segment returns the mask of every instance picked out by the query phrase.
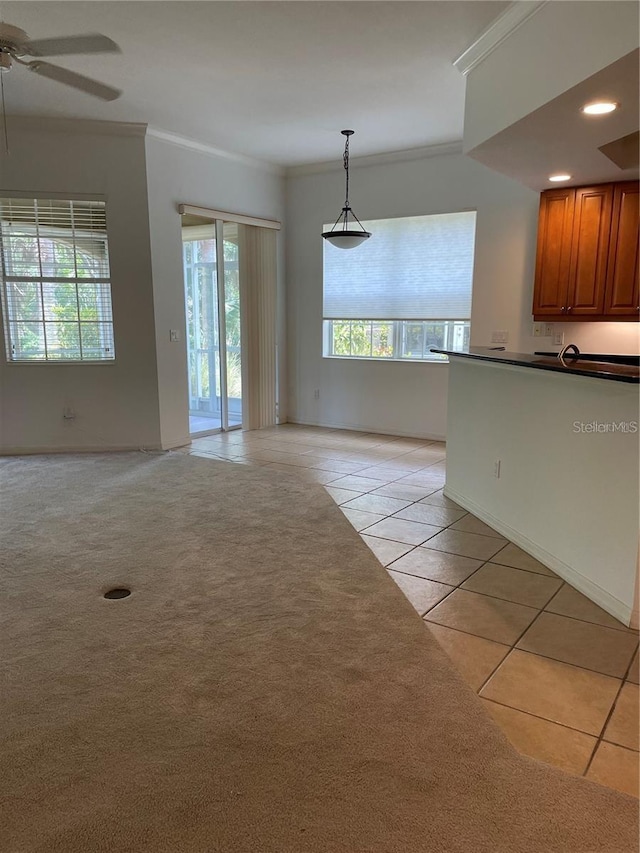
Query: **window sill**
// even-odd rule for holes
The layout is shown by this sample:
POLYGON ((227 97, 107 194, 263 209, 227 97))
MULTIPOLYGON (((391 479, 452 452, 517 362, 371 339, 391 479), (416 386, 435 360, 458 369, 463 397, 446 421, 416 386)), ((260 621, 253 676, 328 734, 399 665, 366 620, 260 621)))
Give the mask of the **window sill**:
POLYGON ((93 361, 85 360, 81 361, 63 360, 56 361, 54 360, 47 361, 31 360, 11 360, 5 359, 5 364, 12 367, 17 366, 45 367, 76 366, 113 366, 117 363, 115 359, 107 360, 99 360, 93 361))
POLYGON ((322 357, 325 359, 348 362, 356 361, 360 362, 379 363, 407 364, 448 365, 450 359, 435 359, 387 358, 381 358, 361 356, 347 356, 323 355, 322 357))

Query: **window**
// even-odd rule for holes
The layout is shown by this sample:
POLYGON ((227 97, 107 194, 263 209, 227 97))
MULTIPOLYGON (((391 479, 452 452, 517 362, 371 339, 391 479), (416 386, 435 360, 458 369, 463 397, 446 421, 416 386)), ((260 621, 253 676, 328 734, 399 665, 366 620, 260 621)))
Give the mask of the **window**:
POLYGON ((470 329, 469 321, 398 321, 332 320, 325 322, 325 333, 327 337, 324 348, 325 355, 336 357, 369 358, 379 358, 401 360, 446 360, 446 356, 430 352, 430 347, 449 350, 466 351, 469 345, 470 329))
POLYGON ((0 263, 4 322, 8 360, 14 362, 58 362, 113 361, 115 356, 105 205, 103 201, 85 201, 3 198, 0 202, 0 263))
POLYGON ((447 357, 429 352, 431 347, 462 351, 469 347, 471 300, 476 215, 474 211, 363 222, 364 227, 372 233, 372 237, 358 248, 346 251, 324 242, 324 292, 323 307, 324 329, 324 355, 330 357, 400 360, 443 360, 447 357))

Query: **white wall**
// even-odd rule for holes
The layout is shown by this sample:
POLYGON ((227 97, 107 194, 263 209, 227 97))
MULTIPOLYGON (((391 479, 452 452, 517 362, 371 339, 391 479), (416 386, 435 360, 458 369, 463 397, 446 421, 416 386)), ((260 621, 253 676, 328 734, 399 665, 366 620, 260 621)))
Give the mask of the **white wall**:
POLYGON ((554 1, 543 4, 540 9, 498 45, 467 77, 464 131, 464 149, 469 151, 638 47, 638 3, 610 1, 562 2, 554 1))
MULTIPOLYGON (((0 356, 0 448, 1 452, 175 446, 188 441, 186 352, 179 205, 183 202, 269 218, 284 220, 284 179, 273 169, 178 146, 154 137, 142 138, 143 127, 90 122, 12 120, 10 156, 0 155, 0 190, 5 193, 105 196, 107 204, 117 361, 112 365, 10 365, 0 356), (61 410, 69 405, 76 410, 76 420, 64 422, 61 410), (179 344, 169 342, 169 328, 183 332, 179 344)), ((339 168, 287 179, 287 298, 284 285, 284 229, 279 236, 278 329, 280 420, 290 420, 410 435, 442 437, 446 434, 447 364, 349 362, 322 358, 322 223, 335 217, 342 201, 344 172, 339 168)), ((538 197, 535 193, 460 154, 362 166, 353 163, 353 199, 357 213, 363 220, 478 208, 471 343, 487 346, 492 329, 508 329, 510 350, 551 349, 548 339, 531 337, 531 307, 538 197)), ((583 350, 638 352, 637 324, 564 324, 565 339, 576 341, 583 350)))
MULTIPOLYGON (((443 437, 446 431, 447 364, 374 363, 363 360, 346 361, 322 358, 322 223, 334 220, 342 203, 345 173, 340 168, 335 171, 289 177, 287 215, 289 240, 287 253, 290 373, 290 420, 416 436, 443 437), (321 399, 313 399, 317 388, 321 399)), ((510 347, 518 349, 530 327, 538 195, 458 153, 405 161, 363 166, 352 163, 352 202, 359 219, 372 219, 478 209, 472 316, 472 344, 488 345, 492 329, 510 330, 510 347)), ((366 251, 366 243, 358 251, 366 251)))
POLYGON ((453 359, 450 369, 449 421, 446 493, 537 558, 627 625, 634 606, 638 551, 638 432, 575 431, 574 423, 638 423, 638 385, 458 359, 453 359), (494 461, 501 460, 500 479, 494 477, 494 461))
MULTIPOLYGON (((328 359, 322 357, 322 224, 334 220, 341 206, 344 188, 344 171, 339 167, 332 171, 323 166, 293 171, 287 182, 287 296, 289 332, 289 414, 292 421, 408 435, 440 438, 446 435, 447 365, 328 359)), ((360 166, 352 160, 352 203, 360 220, 477 209, 477 222, 471 329, 472 346, 490 346, 492 329, 508 331, 508 351, 558 350, 549 338, 533 338, 532 304, 539 195, 461 154, 447 154, 419 159, 360 166)), ((557 323, 554 328, 564 331, 565 343, 574 342, 585 352, 639 353, 638 323, 557 323)))
POLYGON ((102 127, 97 123, 53 122, 23 122, 9 119, 10 155, 0 154, 0 194, 60 194, 64 197, 105 197, 109 238, 116 359, 114 364, 97 365, 7 364, 3 338, 0 356, 0 452, 32 452, 43 450, 157 447, 160 442, 153 307, 143 127, 102 127), (76 411, 75 421, 63 421, 63 407, 70 406, 76 411))
MULTIPOLYGON (((636 322, 609 322, 586 323, 554 323, 555 330, 564 332, 564 343, 576 343, 582 352, 605 353, 636 354, 640 353, 640 325, 636 322)), ((525 351, 559 351, 560 347, 550 345, 550 339, 531 337, 531 346, 525 351)))
MULTIPOLYGON (((153 274, 161 432, 163 449, 187 443, 189 439, 187 362, 181 228, 181 219, 177 209, 178 204, 183 203, 278 220, 284 219, 284 180, 275 169, 188 148, 148 135, 146 139, 146 163, 149 194, 149 213, 153 274), (170 343, 169 329, 180 329, 182 339, 177 343, 170 343)), ((278 336, 279 370, 281 378, 286 375, 286 360, 284 302, 284 235, 279 232, 278 336)), ((286 419, 286 382, 281 380, 279 407, 281 419, 286 419)))

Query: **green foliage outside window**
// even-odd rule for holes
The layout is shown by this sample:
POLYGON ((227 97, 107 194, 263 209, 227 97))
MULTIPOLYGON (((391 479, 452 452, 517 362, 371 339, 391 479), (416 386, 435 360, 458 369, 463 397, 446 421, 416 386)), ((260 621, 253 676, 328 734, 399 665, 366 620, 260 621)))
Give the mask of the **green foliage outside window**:
POLYGON ((418 360, 446 360, 446 356, 431 353, 431 347, 463 351, 469 347, 470 325, 469 320, 446 320, 424 321, 339 320, 325 320, 327 331, 325 355, 348 358, 397 359, 418 360))
MULTIPOLYGON (((184 243, 184 261, 185 275, 190 388, 191 400, 204 400, 221 396, 218 338, 218 310, 216 276, 216 241, 212 238, 203 240, 189 240, 184 243), (215 389, 210 386, 215 382, 215 389)), ((227 395, 232 398, 241 398, 241 342, 240 297, 237 241, 223 240, 225 267, 224 285, 225 289, 225 319, 227 354, 227 395)))
POLYGON ((393 356, 393 324, 383 322, 351 320, 347 321, 334 321, 332 325, 333 341, 333 354, 339 356, 384 358, 393 356))
POLYGON ((12 270, 19 270, 20 276, 26 278, 43 278, 40 282, 10 281, 5 284, 11 312, 13 346, 20 359, 51 360, 102 358, 105 351, 109 351, 112 337, 110 302, 110 291, 107 283, 90 281, 105 274, 103 267, 106 248, 105 243, 96 243, 97 258, 74 247, 72 240, 40 238, 20 235, 4 237, 5 244, 10 248, 12 270), (108 297, 108 316, 101 316, 100 305, 105 302, 108 297), (65 279, 69 281, 47 281, 47 279, 65 279))

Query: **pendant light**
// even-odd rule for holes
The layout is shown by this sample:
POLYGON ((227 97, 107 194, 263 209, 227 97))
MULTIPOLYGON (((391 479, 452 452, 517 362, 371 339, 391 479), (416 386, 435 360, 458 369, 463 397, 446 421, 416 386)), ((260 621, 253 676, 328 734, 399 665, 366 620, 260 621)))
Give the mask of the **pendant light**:
POLYGON ((322 237, 338 248, 347 249, 357 247, 372 234, 366 231, 351 209, 349 202, 349 137, 354 134, 354 130, 342 130, 341 132, 346 138, 343 160, 346 177, 346 200, 340 214, 331 230, 322 233, 322 237), (359 228, 349 228, 349 213, 359 228))

